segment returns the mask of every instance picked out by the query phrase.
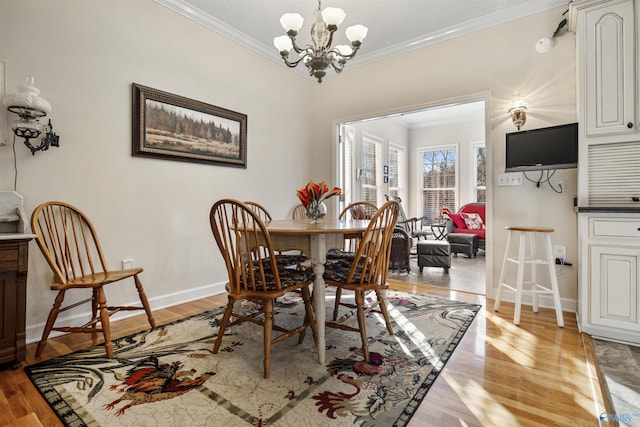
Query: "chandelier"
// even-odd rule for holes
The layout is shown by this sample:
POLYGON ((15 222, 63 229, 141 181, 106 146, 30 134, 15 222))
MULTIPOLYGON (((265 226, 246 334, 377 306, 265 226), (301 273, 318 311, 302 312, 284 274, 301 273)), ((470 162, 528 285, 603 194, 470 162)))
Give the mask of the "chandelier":
POLYGON ((274 44, 280 53, 286 65, 292 69, 302 62, 307 67, 309 74, 317 79, 320 84, 330 66, 338 73, 342 71, 346 62, 354 57, 367 33, 367 27, 358 24, 347 28, 345 33, 352 46, 344 45, 331 46, 334 34, 346 16, 345 12, 340 8, 328 7, 321 11, 321 0, 318 0, 318 8, 315 12, 315 21, 311 28, 311 43, 303 47, 299 47, 296 42, 298 31, 302 26, 304 19, 299 13, 284 13, 280 19, 280 23, 288 34, 274 38, 274 44), (289 61, 289 55, 292 48, 300 55, 295 61, 289 61))

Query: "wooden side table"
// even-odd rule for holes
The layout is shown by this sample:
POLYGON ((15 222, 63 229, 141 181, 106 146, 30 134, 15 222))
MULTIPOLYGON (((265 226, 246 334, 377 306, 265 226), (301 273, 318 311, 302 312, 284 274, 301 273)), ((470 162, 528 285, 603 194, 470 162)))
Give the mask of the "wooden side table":
POLYGON ((16 369, 26 357, 26 345, 25 341, 26 335, 26 291, 28 260, 28 243, 35 235, 22 235, 18 233, 6 236, 0 236, 0 366, 11 363, 16 369))

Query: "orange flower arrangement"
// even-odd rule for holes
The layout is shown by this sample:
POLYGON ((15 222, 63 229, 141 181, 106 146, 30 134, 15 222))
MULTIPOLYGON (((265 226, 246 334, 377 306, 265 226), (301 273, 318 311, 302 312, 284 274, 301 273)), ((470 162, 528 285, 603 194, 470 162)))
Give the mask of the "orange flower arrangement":
POLYGON ((316 183, 309 181, 306 185, 297 190, 297 196, 303 206, 305 207, 307 216, 315 221, 325 215, 322 204, 323 201, 331 197, 336 196, 341 194, 341 190, 338 186, 330 190, 329 189, 325 182, 316 183))

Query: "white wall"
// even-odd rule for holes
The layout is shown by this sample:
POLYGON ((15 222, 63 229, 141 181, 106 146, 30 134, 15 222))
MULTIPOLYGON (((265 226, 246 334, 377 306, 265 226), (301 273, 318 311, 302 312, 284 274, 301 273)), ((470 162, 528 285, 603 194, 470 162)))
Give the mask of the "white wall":
MULTIPOLYGON (((576 121, 576 72, 575 35, 567 32, 557 39, 554 49, 546 54, 538 54, 533 47, 540 36, 552 34, 566 9, 561 7, 485 30, 413 51, 403 55, 361 67, 349 68, 349 64, 340 76, 330 76, 312 90, 316 100, 311 130, 315 173, 328 179, 332 175, 331 164, 332 123, 352 120, 449 103, 452 99, 477 98, 477 94, 489 93, 490 97, 487 107, 489 120, 487 145, 492 179, 504 170, 505 133, 516 130, 507 114, 507 105, 514 93, 520 93, 529 102, 528 121, 523 129, 531 129, 576 121)), ((568 261, 577 260, 576 215, 571 207, 577 184, 575 169, 557 172, 564 179, 566 191, 559 195, 547 188, 536 188, 533 183, 519 187, 495 187, 488 190, 489 203, 488 212, 489 241, 487 255, 490 282, 487 286, 490 295, 499 276, 506 238, 505 225, 544 225, 556 228, 553 241, 567 246, 568 261)), ((561 273, 559 280, 565 309, 574 309, 577 296, 577 269, 573 266, 561 273)))
MULTIPOLYGON (((16 144, 18 176, 17 191, 25 197, 25 210, 29 215, 37 204, 49 200, 63 200, 76 205, 89 215, 102 238, 103 247, 112 268, 119 268, 121 259, 130 258, 145 269, 141 278, 154 308, 217 292, 227 276, 209 226, 208 213, 213 201, 225 197, 260 200, 277 217, 285 217, 296 202, 295 190, 314 177, 310 175, 308 129, 309 105, 305 101, 311 82, 279 64, 263 58, 151 0, 56 0, 0 0, 0 61, 6 62, 8 91, 23 83, 25 74, 35 76, 36 85, 53 107, 51 117, 62 146, 32 156, 20 139, 16 144), (245 169, 131 157, 132 113, 131 83, 134 82, 248 115, 248 165, 245 169)), ((34 242, 30 244, 27 323, 29 340, 39 335, 55 294, 48 289, 53 278, 34 242)), ((13 189, 13 158, 11 145, 0 148, 0 189, 13 189)), ((113 302, 131 302, 137 299, 133 286, 125 286, 108 295, 113 302)))

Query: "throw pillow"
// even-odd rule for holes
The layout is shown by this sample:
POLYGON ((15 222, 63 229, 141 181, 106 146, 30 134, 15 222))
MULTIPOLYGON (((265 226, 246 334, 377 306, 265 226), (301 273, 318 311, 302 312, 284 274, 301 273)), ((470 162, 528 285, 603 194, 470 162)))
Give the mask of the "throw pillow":
POLYGON ((448 213, 449 218, 454 222, 456 228, 463 228, 461 229, 467 228, 466 224, 461 214, 457 213, 448 213))
POLYGON ((462 217, 468 229, 475 230, 481 230, 486 228, 479 214, 473 213, 461 213, 462 217))

